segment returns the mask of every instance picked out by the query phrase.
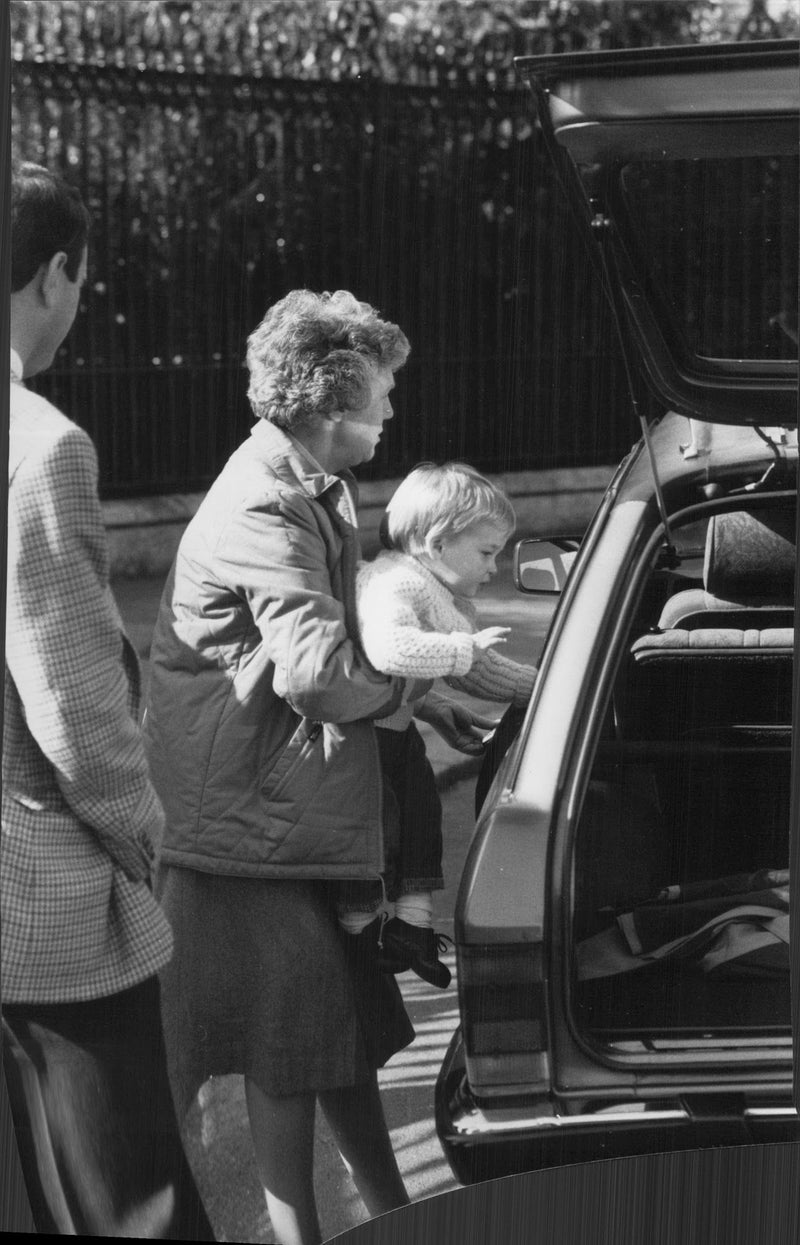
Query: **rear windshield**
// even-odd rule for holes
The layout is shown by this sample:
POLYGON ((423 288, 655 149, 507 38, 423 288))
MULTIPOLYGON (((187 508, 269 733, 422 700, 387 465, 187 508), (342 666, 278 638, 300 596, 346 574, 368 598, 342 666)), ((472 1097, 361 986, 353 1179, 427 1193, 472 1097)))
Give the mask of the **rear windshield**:
POLYGON ((795 155, 737 159, 698 159, 630 164, 623 172, 622 186, 630 222, 638 250, 676 331, 692 354, 706 358, 753 360, 795 360, 798 352, 798 159, 795 155))

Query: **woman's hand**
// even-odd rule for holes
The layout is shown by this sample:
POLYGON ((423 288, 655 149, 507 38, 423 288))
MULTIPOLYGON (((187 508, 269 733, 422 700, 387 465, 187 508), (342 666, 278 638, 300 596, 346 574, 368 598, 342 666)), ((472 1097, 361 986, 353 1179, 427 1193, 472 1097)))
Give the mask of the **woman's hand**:
POLYGON ((429 723, 444 739, 451 747, 466 754, 480 756, 484 752, 484 734, 497 728, 498 720, 475 712, 463 705, 438 695, 429 695, 417 709, 416 716, 429 723))
POLYGON ((498 644, 505 642, 510 629, 509 627, 497 626, 493 626, 477 632, 472 636, 473 644, 478 648, 482 650, 488 649, 498 644))

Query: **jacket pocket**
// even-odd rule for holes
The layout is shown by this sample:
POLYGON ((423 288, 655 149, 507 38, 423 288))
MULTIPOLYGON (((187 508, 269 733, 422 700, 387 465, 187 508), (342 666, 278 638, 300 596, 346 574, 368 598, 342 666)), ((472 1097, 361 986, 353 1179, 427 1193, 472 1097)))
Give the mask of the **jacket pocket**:
POLYGON ((316 778, 321 777, 322 762, 324 757, 322 723, 306 719, 302 719, 284 748, 270 768, 261 785, 263 796, 270 801, 279 800, 300 773, 307 770, 304 785, 314 783, 314 771, 320 770, 316 778), (314 763, 317 757, 320 763, 314 763))
POLYGON ((66 814, 72 819, 69 809, 58 790, 47 791, 39 795, 12 789, 6 791, 7 798, 28 811, 33 813, 66 814))

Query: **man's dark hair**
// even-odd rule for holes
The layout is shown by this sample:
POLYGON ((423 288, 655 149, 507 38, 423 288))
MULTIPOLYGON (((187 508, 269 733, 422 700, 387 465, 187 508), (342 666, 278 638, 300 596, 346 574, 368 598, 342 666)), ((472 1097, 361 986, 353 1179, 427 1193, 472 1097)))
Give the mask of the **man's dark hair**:
POLYGON ((63 252, 67 254, 66 275, 72 281, 76 280, 89 231, 90 217, 78 190, 59 176, 37 164, 26 162, 12 166, 11 205, 11 293, 22 290, 33 278, 41 265, 49 262, 56 253, 63 252))

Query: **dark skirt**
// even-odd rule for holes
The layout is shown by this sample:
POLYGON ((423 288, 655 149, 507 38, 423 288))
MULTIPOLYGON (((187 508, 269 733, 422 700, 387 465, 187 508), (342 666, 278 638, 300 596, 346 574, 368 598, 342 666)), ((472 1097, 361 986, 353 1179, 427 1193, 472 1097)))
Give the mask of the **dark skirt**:
POLYGON ((164 865, 159 874, 158 895, 175 935, 175 953, 161 975, 163 1020, 172 1084, 181 1118, 208 1077, 240 1072, 251 1079, 268 1095, 289 1095, 351 1085, 367 1080, 393 1055, 415 1037, 394 976, 380 973, 373 964, 355 963, 345 950, 349 936, 339 931, 332 903, 333 888, 328 883, 220 876, 164 865))

